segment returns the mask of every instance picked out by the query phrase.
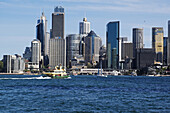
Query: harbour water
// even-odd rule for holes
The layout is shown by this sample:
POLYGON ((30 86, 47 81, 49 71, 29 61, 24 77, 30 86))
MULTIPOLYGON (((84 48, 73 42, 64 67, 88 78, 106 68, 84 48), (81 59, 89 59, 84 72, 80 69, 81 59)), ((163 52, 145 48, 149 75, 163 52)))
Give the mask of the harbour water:
POLYGON ((119 76, 100 77, 92 76, 74 76, 70 79, 57 79, 43 78, 38 76, 28 75, 0 75, 0 112, 15 112, 19 113, 24 112, 36 112, 40 113, 57 112, 55 113, 62 112, 109 112, 140 112, 170 112, 170 77, 145 77, 119 76))

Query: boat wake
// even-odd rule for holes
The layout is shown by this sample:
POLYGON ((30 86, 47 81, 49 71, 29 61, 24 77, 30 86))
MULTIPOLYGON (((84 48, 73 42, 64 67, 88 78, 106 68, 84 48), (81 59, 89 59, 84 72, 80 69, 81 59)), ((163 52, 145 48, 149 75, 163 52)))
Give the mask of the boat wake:
POLYGON ((15 80, 20 79, 51 79, 51 77, 45 77, 41 76, 39 77, 32 77, 20 78, 0 78, 0 80, 1 80, 8 79, 6 80, 11 79, 17 79, 15 80))

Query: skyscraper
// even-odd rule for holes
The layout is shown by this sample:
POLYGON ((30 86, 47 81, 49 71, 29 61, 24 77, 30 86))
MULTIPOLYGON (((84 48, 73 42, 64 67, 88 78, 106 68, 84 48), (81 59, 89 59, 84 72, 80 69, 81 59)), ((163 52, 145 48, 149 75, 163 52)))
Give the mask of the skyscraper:
POLYGON ((46 56, 44 55, 48 53, 45 53, 46 50, 48 46, 47 43, 48 39, 47 41, 46 31, 47 33, 47 22, 46 18, 44 14, 44 12, 43 12, 41 17, 40 18, 37 22, 36 31, 36 37, 41 43, 41 52, 42 56, 46 56))
POLYGON ((31 47, 26 47, 23 55, 23 58, 29 61, 31 61, 31 47))
POLYGON ((54 9, 54 13, 52 13, 52 30, 50 30, 50 34, 52 34, 51 39, 49 41, 49 66, 54 67, 58 65, 66 66, 66 49, 65 45, 66 47, 64 36, 64 8, 60 6, 58 6, 54 9))
POLYGON ((36 63, 34 64, 39 65, 39 63, 41 60, 41 44, 39 40, 35 39, 31 42, 31 50, 32 54, 31 55, 32 63, 36 63))
POLYGON ((80 22, 79 25, 79 34, 86 35, 90 32, 90 22, 87 22, 87 18, 83 18, 83 22, 80 22))
POLYGON ((3 64, 4 72, 7 73, 11 73, 11 55, 3 55, 3 64))
POLYGON ((66 39, 66 65, 68 66, 69 65, 69 61, 73 59, 75 57, 79 56, 79 50, 80 38, 81 38, 79 34, 71 34, 67 36, 66 39))
POLYGON ((45 45, 45 51, 44 52, 45 56, 48 55, 49 55, 49 45, 50 33, 48 32, 46 32, 46 36, 45 45))
POLYGON ((168 37, 164 37, 163 42, 164 42, 163 45, 163 64, 166 65, 167 65, 167 56, 168 50, 167 52, 168 48, 168 37))
POLYGON ((99 51, 102 44, 101 38, 99 36, 98 37, 94 31, 90 31, 90 33, 86 36, 84 40, 85 44, 85 61, 86 65, 89 61, 89 63, 94 63, 99 62, 99 51))
POLYGON ((54 38, 51 38, 49 42, 49 49, 50 47, 49 56, 49 66, 54 68, 54 67, 59 65, 66 66, 66 50, 65 43, 65 39, 58 37, 54 38))
POLYGON ((156 55, 156 59, 155 63, 163 63, 163 28, 161 27, 153 27, 152 30, 152 47, 155 51, 156 55))
POLYGON ((14 54, 16 55, 4 55, 3 57, 4 71, 6 73, 23 73, 24 68, 25 70, 25 65, 23 57, 22 59, 20 55, 14 54))
POLYGON ((58 6, 54 9, 54 13, 52 13, 52 38, 59 37, 64 38, 64 8, 60 6, 58 6))
POLYGON ((108 68, 116 69, 119 68, 119 21, 115 21, 113 22, 109 22, 107 25, 106 40, 107 45, 106 43, 107 52, 107 62, 108 68))
POLYGON ((168 22, 168 43, 167 56, 167 62, 169 66, 170 64, 170 19, 168 22))
POLYGON ((135 57, 135 49, 139 48, 143 48, 143 29, 141 28, 133 28, 133 57, 135 57))
POLYGON ((137 58, 136 60, 137 56, 136 57, 137 54, 136 53, 137 49, 142 48, 143 48, 143 29, 141 28, 133 28, 133 59, 134 57, 133 62, 133 68, 137 68, 137 58))

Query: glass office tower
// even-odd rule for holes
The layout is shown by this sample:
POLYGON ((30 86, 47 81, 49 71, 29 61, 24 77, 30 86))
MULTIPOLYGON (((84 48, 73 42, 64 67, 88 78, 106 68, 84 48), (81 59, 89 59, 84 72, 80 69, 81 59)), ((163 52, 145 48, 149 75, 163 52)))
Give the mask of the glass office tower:
POLYGON ((106 37, 107 38, 106 41, 107 45, 106 43, 107 47, 107 67, 110 68, 114 69, 118 69, 119 65, 119 41, 118 43, 119 39, 119 23, 121 22, 117 21, 113 21, 115 22, 110 22, 107 24, 107 28, 106 37))

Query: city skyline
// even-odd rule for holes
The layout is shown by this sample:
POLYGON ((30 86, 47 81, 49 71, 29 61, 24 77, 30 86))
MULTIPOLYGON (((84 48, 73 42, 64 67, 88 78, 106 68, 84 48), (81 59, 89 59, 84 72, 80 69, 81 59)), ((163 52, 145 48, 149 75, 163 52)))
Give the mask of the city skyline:
POLYGON ((168 6, 169 1, 167 0, 161 1, 160 5, 159 0, 153 1, 154 0, 149 1, 143 0, 144 1, 138 0, 119 0, 121 1, 106 0, 104 4, 101 0, 96 0, 92 1, 88 0, 82 0, 78 1, 74 0, 44 0, 40 2, 40 0, 35 1, 31 0, 30 1, 14 0, 6 0, 0 2, 0 8, 1 8, 0 12, 1 16, 0 21, 0 35, 1 39, 0 50, 0 58, 1 60, 4 54, 18 54, 22 55, 24 53, 25 47, 30 46, 31 41, 36 38, 36 22, 42 14, 43 10, 48 21, 47 28, 48 33, 51 27, 52 21, 52 17, 51 15, 53 11, 55 6, 62 6, 66 9, 65 18, 65 34, 64 38, 69 34, 75 34, 79 33, 79 21, 80 23, 85 16, 91 24, 91 30, 94 30, 101 38, 104 45, 106 42, 106 24, 110 21, 120 21, 120 37, 123 36, 128 37, 128 40, 132 41, 132 28, 138 27, 139 28, 144 28, 144 41, 145 47, 152 47, 152 27, 164 27, 164 38, 168 35, 167 31, 168 25, 168 19, 170 19, 169 13, 170 9, 168 6))

